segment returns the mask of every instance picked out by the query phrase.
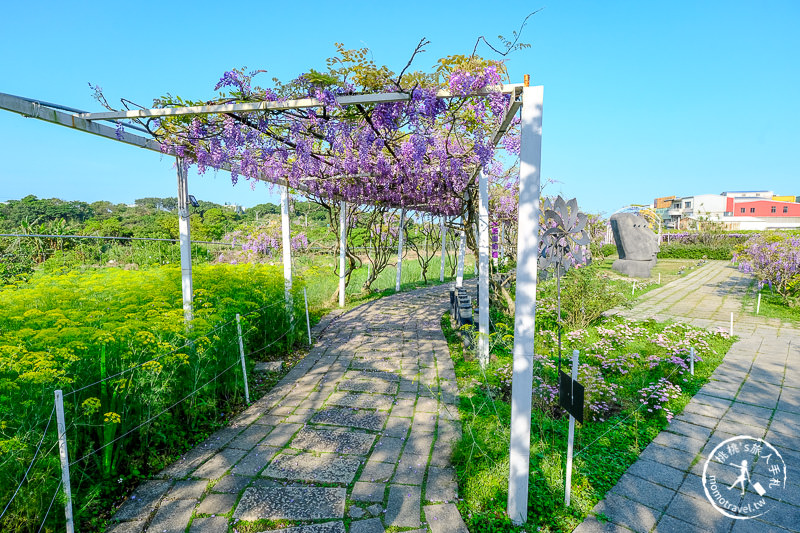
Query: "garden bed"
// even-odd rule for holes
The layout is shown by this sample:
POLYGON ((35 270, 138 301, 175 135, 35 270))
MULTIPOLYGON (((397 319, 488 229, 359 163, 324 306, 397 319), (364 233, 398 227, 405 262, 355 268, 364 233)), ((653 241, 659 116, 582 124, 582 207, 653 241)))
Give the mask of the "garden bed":
POLYGON ((616 317, 600 318, 588 326, 563 331, 563 365, 568 366, 572 349, 581 350, 579 381, 586 386, 585 423, 576 429, 571 508, 564 508, 564 477, 568 418, 558 406, 556 372, 558 358, 557 335, 550 305, 538 312, 532 423, 528 529, 512 526, 506 515, 509 461, 511 368, 513 340, 513 319, 493 312, 491 363, 484 373, 471 354, 465 351, 446 316, 441 323, 449 343, 463 397, 460 406, 464 436, 453 456, 459 479, 461 512, 472 532, 521 531, 538 527, 540 531, 571 531, 615 483, 652 439, 677 415, 711 375, 733 342, 724 331, 714 333, 685 325, 629 321, 616 317), (689 347, 695 347, 698 357, 694 377, 688 372, 689 347))

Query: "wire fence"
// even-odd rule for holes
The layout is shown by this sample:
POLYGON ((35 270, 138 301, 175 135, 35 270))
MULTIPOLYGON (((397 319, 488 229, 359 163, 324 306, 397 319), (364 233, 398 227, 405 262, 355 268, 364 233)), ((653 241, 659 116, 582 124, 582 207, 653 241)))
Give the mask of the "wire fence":
MULTIPOLYGON (((72 416, 63 434, 73 450, 89 447, 87 451, 62 466, 67 471, 78 467, 78 475, 84 478, 88 474, 80 469, 97 468, 89 460, 99 454, 120 453, 122 444, 137 435, 137 441, 144 441, 146 428, 168 412, 174 412, 181 405, 197 396, 215 383, 228 382, 224 387, 238 387, 236 394, 241 394, 242 383, 248 400, 246 361, 257 355, 286 342, 286 348, 306 335, 305 331, 298 332, 298 324, 307 321, 288 316, 284 326, 259 348, 250 350, 247 354, 239 348, 241 339, 248 339, 260 329, 259 319, 274 314, 268 312, 279 307, 285 310, 286 302, 281 300, 247 312, 239 317, 217 324, 203 333, 206 338, 216 337, 217 341, 196 350, 197 339, 186 340, 182 345, 82 386, 77 387, 63 394, 67 398, 74 398, 72 416), (80 428, 107 428, 109 424, 84 424, 77 421, 80 415, 77 411, 80 393, 90 394, 102 387, 118 381, 123 375, 132 374, 167 357, 192 348, 194 360, 205 361, 205 366, 196 368, 196 375, 200 377, 220 364, 218 357, 227 353, 227 361, 218 369, 194 384, 191 389, 153 414, 149 414, 120 434, 98 441, 97 445, 73 432, 80 428), (240 317, 248 326, 243 332, 236 330, 240 317), (241 374, 234 370, 241 365, 241 374), (67 433, 74 435, 68 438, 67 433)), ((32 456, 11 496, 0 512, 0 529, 4 528, 3 521, 24 489, 29 484, 31 471, 38 470, 40 478, 53 480, 52 476, 43 476, 39 463, 45 457, 53 459, 52 453, 59 444, 60 433, 53 439, 52 446, 45 450, 54 415, 58 410, 59 399, 58 394, 32 456)), ((38 529, 42 530, 50 517, 52 507, 63 487, 63 481, 58 482, 38 529)), ((168 373, 166 379, 172 379, 176 374, 168 373)), ((180 360, 175 360, 173 366, 181 366, 180 360)), ((43 490, 48 483, 39 483, 43 490)), ((72 485, 84 486, 80 482, 72 485)), ((52 460, 47 463, 52 468, 52 460)), ((42 516, 41 510, 37 515, 42 516)))

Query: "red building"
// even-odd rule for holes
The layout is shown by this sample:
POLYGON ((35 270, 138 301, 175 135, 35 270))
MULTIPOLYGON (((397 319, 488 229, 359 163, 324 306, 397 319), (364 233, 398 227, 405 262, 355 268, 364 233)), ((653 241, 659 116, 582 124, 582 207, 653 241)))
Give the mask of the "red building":
POLYGON ((726 203, 726 215, 737 217, 800 217, 800 203, 770 200, 753 200, 749 199, 736 201, 736 198, 728 197, 726 203))

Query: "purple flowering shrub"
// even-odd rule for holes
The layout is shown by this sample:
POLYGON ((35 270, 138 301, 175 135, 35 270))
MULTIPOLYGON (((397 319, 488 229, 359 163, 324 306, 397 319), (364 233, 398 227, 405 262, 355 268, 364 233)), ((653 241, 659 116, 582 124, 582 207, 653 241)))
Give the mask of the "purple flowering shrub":
POLYGON ((737 263, 740 271, 752 274, 759 283, 759 288, 767 285, 788 303, 800 294, 800 236, 775 232, 755 234, 747 240, 740 250, 735 251, 733 260, 737 263))
MULTIPOLYGON (((277 260, 282 253, 282 237, 280 228, 268 227, 238 229, 223 236, 222 241, 233 244, 232 249, 224 251, 219 257, 217 262, 234 264, 267 262, 277 260)), ((290 245, 293 252, 306 250, 309 245, 308 239, 304 233, 300 233, 291 238, 290 245)))

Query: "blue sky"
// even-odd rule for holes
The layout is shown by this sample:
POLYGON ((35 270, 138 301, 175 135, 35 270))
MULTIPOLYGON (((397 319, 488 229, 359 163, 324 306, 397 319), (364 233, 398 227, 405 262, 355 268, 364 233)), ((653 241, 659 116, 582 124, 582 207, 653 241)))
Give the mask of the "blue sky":
MULTIPOLYGON (((520 83, 525 72, 545 88, 542 174, 558 182, 544 191, 577 198, 585 211, 610 213, 627 204, 651 202, 655 196, 718 193, 724 190, 772 189, 778 193, 800 195, 800 74, 798 67, 800 2, 594 2, 556 1, 551 3, 421 2, 307 2, 303 4, 241 1, 233 4, 195 2, 34 2, 7 2, 0 29, 0 92, 42 99, 92 111, 100 111, 86 82, 100 85, 113 103, 123 97, 144 105, 167 92, 194 99, 212 98, 214 85, 225 70, 244 66, 269 70, 263 82, 274 76, 287 80, 311 68, 322 68, 338 40, 350 48, 369 46, 376 62, 400 71, 420 37, 432 41, 414 65, 427 69, 441 56, 471 52, 477 36, 511 35, 529 11, 545 8, 530 19, 521 39, 533 46, 508 58, 512 81, 520 83)), ((175 196, 176 182, 172 159, 0 110, 0 202, 29 195, 89 201, 106 200, 129 203, 143 196, 175 196)), ((228 173, 190 174, 189 192, 204 200, 252 205, 277 198, 264 184, 251 189, 245 181, 232 188, 228 173)))

